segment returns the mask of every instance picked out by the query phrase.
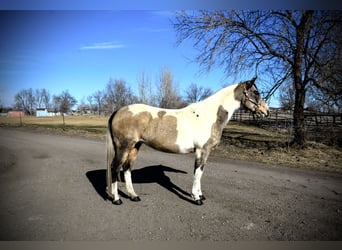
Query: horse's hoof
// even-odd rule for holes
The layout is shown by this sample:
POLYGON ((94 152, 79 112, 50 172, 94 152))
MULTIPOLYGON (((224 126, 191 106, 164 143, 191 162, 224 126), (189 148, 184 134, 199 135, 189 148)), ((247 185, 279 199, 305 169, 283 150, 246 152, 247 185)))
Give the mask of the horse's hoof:
POLYGON ((137 202, 141 201, 140 197, 138 196, 134 197, 131 197, 130 200, 134 202, 137 202))
POLYGON ((114 200, 111 202, 115 205, 121 205, 123 203, 121 199, 117 199, 119 200, 114 200))
POLYGON ((196 205, 200 205, 198 206, 203 205, 203 203, 201 199, 196 200, 194 201, 196 205))
POLYGON ((204 201, 205 199, 206 201, 206 197, 202 195, 199 196, 200 200, 204 201))

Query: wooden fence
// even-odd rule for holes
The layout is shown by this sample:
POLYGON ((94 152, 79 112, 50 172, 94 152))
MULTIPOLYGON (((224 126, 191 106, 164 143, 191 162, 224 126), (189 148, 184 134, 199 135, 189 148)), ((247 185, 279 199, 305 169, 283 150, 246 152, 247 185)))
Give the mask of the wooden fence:
MULTIPOLYGON (((304 113, 305 121, 305 130, 307 139, 311 141, 322 142, 328 144, 337 145, 342 147, 342 113, 323 113, 317 112, 307 111, 304 113)), ((270 130, 275 130, 284 134, 288 135, 289 137, 293 136, 293 112, 279 109, 271 109, 270 116, 268 117, 258 117, 250 112, 242 109, 240 109, 233 114, 231 121, 239 122, 256 125, 265 129, 270 130)))
MULTIPOLYGON (((233 121, 251 123, 261 124, 265 126, 275 127, 282 128, 291 128, 293 125, 293 111, 277 109, 271 109, 270 116, 268 117, 259 117, 253 114, 249 111, 242 109, 238 109, 233 115, 231 119, 233 121)), ((308 127, 322 127, 320 126, 337 127, 342 126, 342 113, 324 113, 307 111, 304 113, 305 121, 305 125, 308 127)))

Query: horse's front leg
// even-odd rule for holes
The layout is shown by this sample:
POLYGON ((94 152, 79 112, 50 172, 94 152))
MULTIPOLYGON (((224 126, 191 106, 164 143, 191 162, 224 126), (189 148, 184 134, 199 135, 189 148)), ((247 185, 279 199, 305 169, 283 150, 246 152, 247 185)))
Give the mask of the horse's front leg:
POLYGON ((205 198, 202 193, 201 186, 201 178, 203 174, 204 168, 206 162, 210 152, 210 148, 205 148, 199 149, 201 148, 196 148, 196 155, 194 171, 194 179, 192 189, 192 196, 195 201, 196 205, 202 205, 205 198))
POLYGON ((135 193, 132 182, 131 174, 131 170, 129 169, 128 169, 124 172, 124 176, 126 185, 126 189, 131 200, 134 201, 139 201, 141 200, 139 196, 135 193))
POLYGON ((141 200, 139 196, 135 193, 132 182, 131 174, 131 170, 133 167, 133 165, 137 157, 141 143, 137 143, 130 151, 128 157, 127 162, 124 168, 124 176, 126 185, 126 189, 131 200, 134 201, 139 201, 141 200))

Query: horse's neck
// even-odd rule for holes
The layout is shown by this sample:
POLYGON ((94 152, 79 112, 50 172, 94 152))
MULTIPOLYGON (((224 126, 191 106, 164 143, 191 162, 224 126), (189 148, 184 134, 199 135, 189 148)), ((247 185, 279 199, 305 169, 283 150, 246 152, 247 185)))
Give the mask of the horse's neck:
POLYGON ((211 96, 207 98, 201 102, 198 102, 199 106, 203 107, 206 109, 210 109, 212 113, 214 109, 215 111, 215 116, 218 109, 221 105, 222 105, 224 109, 228 111, 228 115, 229 119, 228 120, 230 119, 236 109, 237 110, 240 106, 240 101, 235 99, 234 92, 234 91, 238 84, 234 84, 234 85, 229 86, 220 90, 211 96))

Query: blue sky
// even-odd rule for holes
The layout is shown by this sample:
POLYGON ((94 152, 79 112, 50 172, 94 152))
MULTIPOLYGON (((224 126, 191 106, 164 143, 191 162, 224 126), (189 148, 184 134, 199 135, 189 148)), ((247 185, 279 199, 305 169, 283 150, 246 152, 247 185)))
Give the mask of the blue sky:
MULTIPOLYGON (((93 10, 89 4, 89 10, 67 10, 76 8, 68 4, 74 1, 57 1, 69 3, 64 5, 57 5, 54 1, 28 0, 21 5, 15 0, 0 2, 0 9, 8 9, 0 12, 0 102, 5 106, 11 106, 14 102, 14 95, 23 89, 31 88, 36 89, 47 88, 51 95, 67 90, 79 101, 98 90, 103 90, 110 79, 124 79, 137 95, 137 76, 143 72, 152 78, 152 83, 155 84, 161 68, 166 67, 171 70, 182 94, 191 83, 210 88, 215 91, 226 85, 237 81, 246 80, 254 76, 254 73, 245 72, 240 76, 227 78, 222 69, 217 68, 207 73, 202 73, 199 65, 192 61, 198 53, 194 48, 191 40, 176 46, 176 34, 171 21, 174 17, 174 11, 124 10, 93 10), (27 9, 40 9, 39 6, 43 6, 40 11, 27 9), (25 9, 20 11, 11 9, 25 9)), ((276 99, 271 98, 271 106, 278 106, 276 99)), ((87 9, 88 0, 81 5, 83 9, 87 9)), ((167 6, 163 9, 179 9, 177 5, 173 7, 167 6)), ((260 1, 261 7, 270 2, 260 1)), ((102 4, 110 4, 112 1, 101 1, 102 4)), ((242 8, 246 1, 242 1, 238 7, 242 8)), ((222 1, 215 0, 210 4, 217 3, 222 1)), ((300 7, 297 0, 295 7, 300 7)), ((200 0, 197 5, 202 6, 200 0)), ((305 0, 300 3, 309 3, 305 0)))
POLYGON ((137 91, 137 76, 142 72, 151 75, 153 85, 161 68, 166 67, 172 71, 175 79, 179 84, 181 93, 191 83, 217 90, 227 83, 232 83, 233 79, 226 79, 222 69, 217 69, 208 73, 200 73, 200 66, 192 61, 197 52, 194 49, 191 42, 184 43, 179 46, 176 45, 176 34, 170 21, 175 13, 168 11, 27 11, 1 12, 0 47, 0 100, 5 105, 13 105, 13 96, 22 89, 33 88, 47 88, 51 94, 58 94, 67 89, 79 101, 98 90, 103 90, 110 79, 125 79, 133 91, 137 91))

